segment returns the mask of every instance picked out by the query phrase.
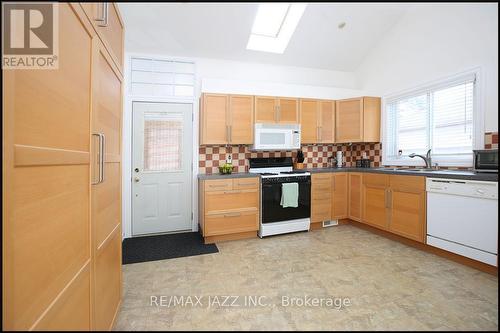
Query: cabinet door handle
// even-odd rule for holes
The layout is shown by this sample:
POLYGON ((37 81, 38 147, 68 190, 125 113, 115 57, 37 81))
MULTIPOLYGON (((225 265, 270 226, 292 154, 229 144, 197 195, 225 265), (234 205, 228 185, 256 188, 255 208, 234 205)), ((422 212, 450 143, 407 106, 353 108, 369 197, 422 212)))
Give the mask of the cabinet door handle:
POLYGON ((103 2, 102 4, 101 11, 101 15, 95 20, 98 22, 98 26, 101 27, 107 27, 108 25, 109 6, 109 3, 107 2, 103 2))
POLYGON ((389 203, 389 206, 390 207, 387 207, 392 209, 392 191, 390 188, 388 191, 389 197, 389 201, 388 199, 389 203))
POLYGON ((279 104, 278 107, 278 122, 281 121, 281 108, 279 104))
POLYGON ((230 125, 229 130, 229 142, 233 143, 232 142, 232 125, 230 125))
POLYGON ((336 183, 335 176, 332 177, 333 181, 333 191, 335 191, 336 185, 336 183))
POLYGON ((387 208, 388 210, 389 206, 389 190, 387 189, 385 189, 385 208, 387 208))
POLYGON ((97 136, 99 140, 98 147, 98 179, 96 182, 92 182, 92 185, 96 185, 102 183, 104 180, 104 165, 105 145, 105 138, 104 134, 100 133, 93 133, 92 136, 97 136))
POLYGON ((229 143, 229 125, 226 125, 226 143, 229 143))

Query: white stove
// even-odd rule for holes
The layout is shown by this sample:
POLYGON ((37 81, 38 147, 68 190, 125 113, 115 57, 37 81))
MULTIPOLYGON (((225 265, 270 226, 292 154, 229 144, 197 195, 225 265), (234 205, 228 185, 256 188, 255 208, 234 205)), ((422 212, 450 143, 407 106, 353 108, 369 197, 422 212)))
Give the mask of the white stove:
POLYGON ((310 226, 311 194, 310 195, 311 181, 310 172, 298 170, 293 170, 293 163, 290 157, 283 158, 264 158, 250 159, 250 173, 260 174, 261 178, 261 207, 259 237, 309 230, 310 226), (297 207, 285 207, 281 206, 282 186, 286 183, 297 183, 299 190, 297 207))

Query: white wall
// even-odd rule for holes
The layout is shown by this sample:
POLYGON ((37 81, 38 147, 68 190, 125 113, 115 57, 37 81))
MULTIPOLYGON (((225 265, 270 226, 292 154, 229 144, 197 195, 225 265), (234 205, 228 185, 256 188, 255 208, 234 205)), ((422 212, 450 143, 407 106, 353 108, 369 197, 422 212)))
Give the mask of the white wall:
POLYGON ((477 67, 481 67, 481 104, 484 109, 485 132, 498 130, 498 6, 494 4, 416 4, 414 8, 408 11, 368 55, 356 72, 362 89, 373 95, 383 96, 414 87, 477 67))

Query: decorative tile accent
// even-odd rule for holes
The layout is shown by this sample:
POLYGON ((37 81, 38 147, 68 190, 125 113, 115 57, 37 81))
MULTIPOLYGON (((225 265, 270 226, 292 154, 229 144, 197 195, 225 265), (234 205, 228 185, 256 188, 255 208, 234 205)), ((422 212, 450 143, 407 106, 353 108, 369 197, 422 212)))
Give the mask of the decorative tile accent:
POLYGON ((486 133, 485 134, 485 149, 498 149, 498 132, 488 132, 486 133))
MULTIPOLYGON (((371 160, 370 167, 380 167, 382 156, 382 143, 361 143, 359 144, 333 144, 303 145, 302 150, 304 154, 304 163, 306 168, 319 168, 328 167, 328 158, 336 158, 336 152, 340 150, 344 152, 345 162, 345 167, 355 167, 357 159, 361 159, 364 153, 371 160)), ((225 164, 226 154, 232 154, 232 159, 234 168, 234 172, 247 172, 249 167, 249 159, 261 157, 292 157, 295 161, 296 151, 250 151, 250 146, 244 145, 238 145, 234 146, 199 146, 199 174, 206 174, 218 173, 218 166, 225 164)), ((485 134, 485 149, 489 149, 498 148, 498 132, 489 132, 485 134)), ((443 169, 468 170, 471 168, 461 167, 439 167, 443 169)), ((407 168, 416 168, 408 166, 407 168)))
MULTIPOLYGON (((249 158, 276 157, 291 157, 295 160, 297 151, 250 151, 250 147, 245 145, 238 146, 203 146, 199 147, 199 174, 207 174, 218 173, 218 166, 223 165, 228 154, 232 154, 232 162, 234 167, 234 172, 247 172, 249 167, 249 158)), ((366 157, 370 159, 372 168, 380 166, 381 158, 381 143, 374 144, 363 144, 341 145, 330 144, 322 145, 303 145, 302 150, 304 154, 304 163, 306 168, 317 168, 328 167, 328 160, 335 157, 338 150, 344 151, 345 165, 347 167, 355 166, 356 160, 361 158, 364 151, 366 153, 366 157)))

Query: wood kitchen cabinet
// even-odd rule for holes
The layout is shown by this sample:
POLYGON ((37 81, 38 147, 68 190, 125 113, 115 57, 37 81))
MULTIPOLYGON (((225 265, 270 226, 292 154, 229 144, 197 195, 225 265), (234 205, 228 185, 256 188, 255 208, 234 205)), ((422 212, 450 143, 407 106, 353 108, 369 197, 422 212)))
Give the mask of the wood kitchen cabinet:
MULTIPOLYGON (((317 225, 324 221, 328 221, 331 220, 332 210, 332 173, 315 173, 311 175, 311 223, 317 225)), ((314 225, 312 228, 314 229, 314 225)))
POLYGON ((425 181, 425 177, 421 176, 412 176, 390 175, 389 180, 390 185, 388 202, 390 211, 388 229, 392 232, 419 242, 424 242, 426 231, 426 204, 425 181))
POLYGON ((82 2, 81 5, 84 10, 86 15, 93 25, 96 30, 98 35, 105 46, 110 53, 113 60, 118 67, 120 72, 123 73, 124 43, 124 25, 117 4, 112 2, 82 2))
POLYGON ((201 99, 201 109, 200 144, 249 144, 253 143, 253 121, 254 97, 245 95, 209 94, 204 92, 201 99))
POLYGON ((255 96, 255 123, 270 123, 293 124, 299 123, 299 100, 295 98, 278 97, 260 96, 255 96))
POLYGON ((319 101, 312 99, 301 99, 299 103, 300 103, 300 113, 301 135, 301 143, 306 144, 312 144, 318 142, 319 119, 319 101))
POLYGON ((333 101, 306 99, 301 99, 300 104, 301 143, 333 143, 335 138, 334 134, 335 112, 335 102, 333 101))
POLYGON ((363 173, 357 173, 349 172, 348 175, 349 188, 348 195, 348 218, 357 221, 361 221, 362 219, 361 213, 362 209, 362 181, 363 173))
POLYGON ((389 214, 388 199, 389 175, 379 174, 371 174, 367 173, 363 175, 362 196, 362 222, 386 230, 388 227, 388 218, 389 214))
MULTIPOLYGON (((10 70, 3 73, 4 178, 10 180, 3 184, 4 203, 3 222, 4 245, 3 258, 3 330, 108 330, 112 328, 121 298, 122 283, 121 278, 121 171, 122 75, 118 58, 124 53, 121 45, 103 41, 103 36, 88 15, 89 3, 59 3, 59 68, 54 70, 10 70)), ((116 5, 110 4, 113 8, 108 26, 113 36, 122 38, 122 28, 116 28, 114 19, 120 20, 116 5)))
POLYGON ((359 142, 380 142, 380 127, 381 105, 380 98, 376 97, 362 97, 336 101, 336 134, 336 143, 359 142))
POLYGON ((332 203, 331 201, 332 210, 331 219, 333 220, 344 219, 348 217, 348 173, 342 172, 332 173, 332 203))
POLYGON ((259 226, 259 191, 260 185, 258 176, 248 178, 219 179, 211 180, 203 180, 199 182, 200 208, 200 229, 204 238, 205 243, 213 243, 217 241, 243 238, 256 237, 259 226))

